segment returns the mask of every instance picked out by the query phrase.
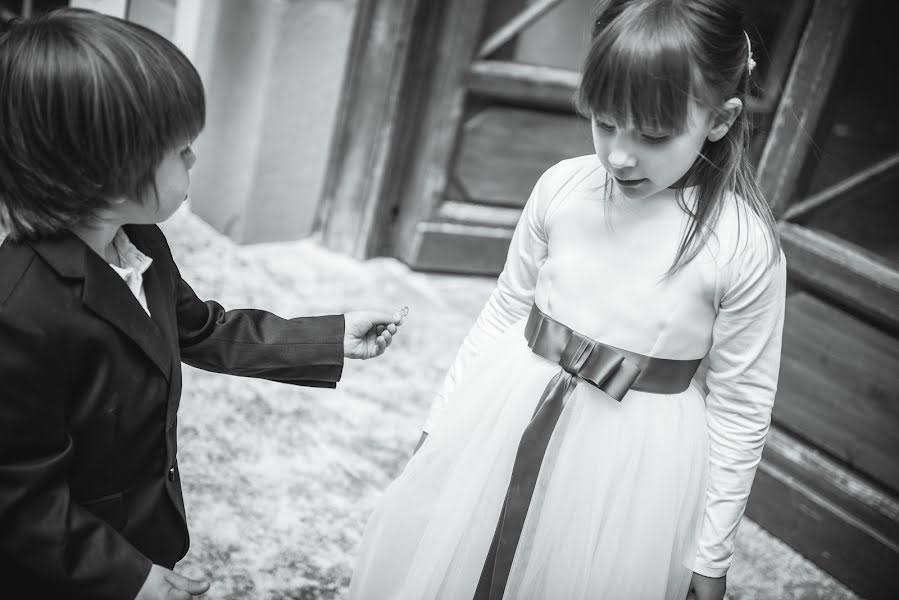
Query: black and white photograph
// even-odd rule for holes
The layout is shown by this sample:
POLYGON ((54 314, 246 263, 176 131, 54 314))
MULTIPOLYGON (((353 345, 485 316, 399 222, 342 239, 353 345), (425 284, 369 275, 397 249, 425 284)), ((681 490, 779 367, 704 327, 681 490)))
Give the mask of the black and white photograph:
POLYGON ((0 600, 894 600, 899 592, 899 3, 870 0, 0 0, 0 600))

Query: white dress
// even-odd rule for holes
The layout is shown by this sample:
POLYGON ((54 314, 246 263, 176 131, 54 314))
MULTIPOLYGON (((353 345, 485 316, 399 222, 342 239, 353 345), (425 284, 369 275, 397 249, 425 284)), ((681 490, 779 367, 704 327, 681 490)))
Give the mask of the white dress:
POLYGON ((578 384, 568 396, 545 455, 506 587, 504 599, 684 600, 692 571, 711 576, 725 575, 770 420, 778 374, 785 294, 785 259, 767 244, 760 221, 733 197, 728 201, 704 250, 673 277, 665 280, 688 220, 671 191, 640 202, 605 195, 606 175, 595 155, 560 162, 540 178, 524 210, 496 288, 462 346, 426 423, 428 439, 384 494, 366 527, 348 597, 361 600, 468 600, 474 594, 505 497, 519 441, 546 386, 561 367, 531 352, 523 335, 524 324, 533 303, 552 318, 600 342, 649 356, 685 360, 709 356, 707 378, 678 394, 656 394, 630 390, 620 403, 591 385, 578 384))

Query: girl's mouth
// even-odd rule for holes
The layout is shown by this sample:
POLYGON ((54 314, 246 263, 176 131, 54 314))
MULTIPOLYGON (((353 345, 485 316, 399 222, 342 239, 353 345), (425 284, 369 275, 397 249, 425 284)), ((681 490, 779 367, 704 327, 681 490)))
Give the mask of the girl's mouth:
POLYGON ((615 177, 616 182, 620 185, 624 187, 635 187, 641 184, 648 180, 644 178, 638 179, 631 179, 627 180, 615 177))

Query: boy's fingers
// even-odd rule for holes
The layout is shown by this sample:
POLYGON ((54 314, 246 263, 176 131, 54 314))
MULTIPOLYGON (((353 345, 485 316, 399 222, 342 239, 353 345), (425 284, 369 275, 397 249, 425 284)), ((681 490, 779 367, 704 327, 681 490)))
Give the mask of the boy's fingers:
POLYGON ((402 323, 402 315, 397 312, 391 313, 384 311, 365 311, 362 315, 365 320, 371 323, 371 327, 384 327, 391 324, 398 325, 402 323))
POLYGON ((388 332, 390 332, 392 335, 397 333, 397 325, 392 323, 388 325, 387 326, 386 328, 388 332))
POLYGON ((375 321, 382 324, 387 325, 391 324, 400 325, 403 319, 403 316, 400 312, 396 311, 392 313, 384 312, 377 312, 378 317, 375 321))
POLYGON ((186 592, 192 595, 205 593, 209 588, 209 583, 205 581, 194 580, 178 574, 172 571, 169 571, 164 575, 167 582, 176 589, 186 592))
POLYGON ((370 311, 365 315, 374 322, 374 324, 383 325, 399 322, 402 318, 401 314, 397 312, 375 311, 370 311))

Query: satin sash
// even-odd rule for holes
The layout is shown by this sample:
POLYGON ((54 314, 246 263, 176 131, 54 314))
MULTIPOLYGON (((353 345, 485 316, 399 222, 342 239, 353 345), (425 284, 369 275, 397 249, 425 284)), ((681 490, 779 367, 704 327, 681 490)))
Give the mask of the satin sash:
POLYGON ((676 360, 651 357, 603 344, 574 331, 543 313, 535 304, 531 310, 525 330, 525 336, 533 352, 559 365, 562 369, 547 384, 533 416, 522 436, 515 459, 510 482, 491 545, 473 600, 500 600, 503 595, 544 456, 554 428, 561 414, 567 396, 582 379, 620 402, 630 389, 659 394, 678 394, 688 388, 701 360, 676 360))

